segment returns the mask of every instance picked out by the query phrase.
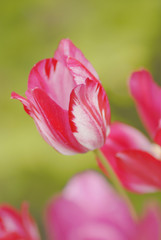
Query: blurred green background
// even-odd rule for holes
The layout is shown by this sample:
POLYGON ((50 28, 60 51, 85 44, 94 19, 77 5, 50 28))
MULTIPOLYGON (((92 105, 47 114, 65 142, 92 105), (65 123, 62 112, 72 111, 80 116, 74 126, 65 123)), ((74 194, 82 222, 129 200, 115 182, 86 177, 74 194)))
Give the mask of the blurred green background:
MULTIPOLYGON (((44 141, 40 136, 31 118, 27 116, 19 102, 10 100, 11 91, 15 91, 20 94, 25 96, 27 85, 28 75, 33 65, 40 60, 45 58, 52 57, 54 52, 62 38, 70 38, 82 51, 94 66, 99 75, 104 87, 108 94, 111 106, 112 116, 112 120, 120 120, 130 124, 144 131, 136 112, 134 105, 128 94, 127 80, 131 72, 141 67, 145 67, 151 71, 156 81, 161 82, 161 1, 153 0, 137 0, 133 1, 123 0, 101 0, 97 1, 84 0, 80 1, 70 0, 48 0, 44 1, 40 0, 23 0, 25 1, 0 0, 0 78, 1 82, 0 93, 0 190, 0 203, 7 202, 19 208, 22 201, 27 200, 30 204, 30 210, 38 222, 42 234, 44 234, 42 223, 42 216, 44 207, 47 201, 55 192, 59 192, 63 187, 67 181, 73 174, 86 169, 97 169, 97 165, 92 153, 70 157, 60 155, 48 145, 44 141)), ((143 201, 150 196, 137 196, 131 193, 131 197, 137 209, 141 209, 143 201)), ((154 194, 149 197, 161 199, 161 194, 154 194)))

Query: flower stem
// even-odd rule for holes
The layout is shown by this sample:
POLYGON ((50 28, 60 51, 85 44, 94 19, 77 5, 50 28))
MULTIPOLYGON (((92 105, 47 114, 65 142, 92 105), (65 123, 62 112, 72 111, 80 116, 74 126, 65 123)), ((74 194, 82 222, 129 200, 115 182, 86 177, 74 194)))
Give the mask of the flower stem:
POLYGON ((99 160, 105 168, 107 171, 109 175, 109 177, 114 186, 118 192, 124 199, 128 205, 131 212, 134 218, 136 219, 137 217, 136 211, 135 211, 133 206, 125 190, 124 189, 124 188, 118 177, 112 167, 108 160, 104 157, 100 150, 96 149, 97 150, 94 150, 95 155, 97 156, 99 160))

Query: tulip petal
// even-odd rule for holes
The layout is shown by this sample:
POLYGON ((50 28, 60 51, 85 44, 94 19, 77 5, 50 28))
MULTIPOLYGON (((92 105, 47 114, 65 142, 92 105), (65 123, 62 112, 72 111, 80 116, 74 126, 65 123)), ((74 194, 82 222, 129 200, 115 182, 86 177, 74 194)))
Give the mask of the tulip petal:
POLYGON ((69 201, 65 198, 63 196, 58 198, 52 200, 52 201, 48 207, 46 215, 47 215, 47 221, 46 226, 49 238, 51 240, 55 239, 60 240, 66 240, 70 239, 70 236, 75 229, 79 228, 79 226, 86 222, 87 214, 74 203, 69 201))
POLYGON ((22 205, 21 212, 22 219, 25 231, 26 231, 26 235, 28 236, 28 239, 32 239, 35 240, 40 239, 39 233, 37 227, 36 223, 35 222, 30 215, 28 209, 29 208, 27 203, 23 203, 22 205))
POLYGON ((59 152, 65 154, 65 155, 69 155, 80 152, 87 152, 86 148, 82 147, 73 136, 69 123, 68 112, 64 110, 51 99, 45 92, 40 89, 34 89, 32 93, 35 103, 35 108, 36 110, 33 109, 34 112, 33 117, 39 131, 47 143, 49 144, 59 152))
POLYGON ((1 206, 0 209, 0 219, 3 224, 1 225, 0 226, 0 239, 5 236, 14 232, 21 236, 24 236, 24 229, 22 227, 22 220, 18 212, 13 209, 10 207, 6 205, 7 206, 1 206))
POLYGON ((14 92, 11 93, 11 98, 13 99, 17 99, 18 100, 23 104, 24 108, 24 109, 28 115, 29 114, 32 118, 31 104, 28 100, 18 94, 14 92))
POLYGON ((75 58, 77 60, 88 69, 88 71, 92 73, 95 77, 97 79, 99 79, 98 75, 90 62, 86 59, 81 51, 73 44, 71 40, 67 39, 63 39, 59 44, 58 48, 55 53, 53 57, 59 61, 61 61, 65 64, 66 64, 66 60, 68 57, 75 58))
MULTIPOLYGON (((40 239, 38 231, 36 224, 29 214, 27 211, 27 213, 28 217, 26 219, 26 212, 25 215, 22 211, 22 214, 20 213, 16 210, 9 206, 5 205, 1 206, 0 207, 0 239, 5 240, 14 240, 23 239, 34 240, 38 240, 40 239), (28 224, 25 223, 29 222, 28 223, 28 224)), ((24 206, 26 206, 25 202, 22 206, 24 209, 24 206)))
MULTIPOLYGON (((131 236, 127 236, 127 234, 122 231, 118 226, 113 223, 107 222, 109 223, 93 222, 91 221, 90 223, 86 223, 80 227, 74 230, 71 235, 73 237, 68 240, 76 240, 74 239, 81 240, 121 240, 128 240, 126 239, 132 240, 131 236)), ((131 235, 130 233, 129 235, 131 235)))
POLYGON ((142 120, 150 134, 153 139, 155 137, 157 126, 158 128, 159 121, 161 118, 161 88, 153 81, 152 77, 149 72, 145 70, 140 70, 142 71, 134 72, 132 75, 130 79, 130 90, 133 97, 135 101, 137 108, 142 120))
POLYGON ((31 90, 35 88, 39 88, 41 89, 49 95, 56 103, 62 107, 62 108, 67 110, 69 106, 69 102, 70 94, 72 90, 76 85, 71 74, 68 69, 64 65, 53 58, 49 58, 51 59, 46 59, 39 62, 33 67, 30 73, 28 83, 28 90, 26 94, 29 100, 32 97, 31 90))
POLYGON ((135 192, 142 193, 148 193, 157 191, 161 189, 161 161, 158 160, 149 154, 145 152, 137 150, 125 150, 127 151, 118 152, 116 156, 118 160, 117 165, 118 163, 118 173, 119 177, 124 185, 128 189, 135 192))
POLYGON ((71 72, 73 76, 76 83, 77 84, 84 84, 87 78, 92 79, 90 80, 98 81, 92 74, 92 73, 88 71, 88 69, 77 60, 73 58, 69 57, 67 59, 67 66, 71 72))
POLYGON ((121 219, 123 220, 124 217, 130 219, 129 214, 130 216, 128 208, 122 199, 115 192, 110 185, 105 179, 102 175, 94 171, 85 171, 85 172, 78 174, 71 179, 66 187, 63 192, 63 196, 70 201, 76 204, 82 209, 85 209, 85 212, 89 215, 93 217, 95 217, 99 215, 103 215, 105 219, 106 217, 111 219, 111 221, 117 221, 121 223, 121 219), (111 214, 116 211, 116 213, 118 209, 120 211, 120 215, 111 214))
POLYGON ((161 224, 160 211, 159 207, 153 204, 154 205, 148 206, 147 210, 146 208, 146 213, 142 220, 141 220, 139 225, 139 229, 137 233, 138 235, 136 238, 136 239, 141 240, 160 240, 161 234, 161 227, 160 229, 161 224))
MULTIPOLYGON (((161 162, 154 157, 158 155, 155 154, 153 146, 143 134, 136 129, 132 127, 125 124, 119 123, 115 123, 111 124, 110 133, 107 139, 105 145, 100 149, 106 158, 110 163, 123 184, 128 190, 140 193, 148 192, 152 192, 156 191, 161 188, 161 162)), ((97 158, 100 167, 104 172, 104 173, 108 175, 104 167, 97 158)))
POLYGON ((110 109, 108 100, 105 92, 101 85, 97 82, 92 81, 87 78, 86 84, 79 85, 72 91, 70 99, 69 110, 69 119, 72 131, 75 137, 81 145, 86 146, 90 150, 94 150, 92 149, 98 148, 104 145, 106 137, 109 132, 110 114, 110 109))
POLYGON ((51 202, 47 211, 47 227, 49 235, 49 239, 52 240, 54 236, 58 240, 73 240, 77 239, 80 240, 85 239, 98 240, 96 239, 103 240, 110 239, 116 240, 120 239, 121 240, 131 239, 136 229, 135 228, 136 226, 130 214, 125 202, 116 194, 110 186, 101 175, 92 171, 88 171, 83 173, 79 174, 72 178, 63 192, 62 195, 52 201, 51 202))
POLYGON ((157 131, 154 141, 161 146, 161 128, 157 131))
POLYGON ((112 165, 115 169, 118 168, 117 164, 116 155, 118 152, 129 149, 138 149, 147 151, 151 153, 152 153, 152 146, 148 139, 139 131, 136 129, 126 124, 124 124, 119 122, 115 122, 111 124, 110 129, 110 133, 108 137, 104 146, 100 149, 104 155, 112 165))
POLYGON ((157 128, 156 134, 154 140, 157 144, 161 146, 161 119, 159 122, 158 130, 157 128))

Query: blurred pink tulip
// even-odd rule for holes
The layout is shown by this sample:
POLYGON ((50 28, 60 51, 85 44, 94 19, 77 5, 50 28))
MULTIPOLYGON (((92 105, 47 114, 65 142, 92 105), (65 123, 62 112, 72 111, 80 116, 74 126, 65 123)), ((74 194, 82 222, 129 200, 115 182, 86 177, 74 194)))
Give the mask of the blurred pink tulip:
POLYGON ((134 220, 125 202, 111 187, 100 174, 91 171, 80 174, 74 177, 68 184, 62 193, 62 194, 54 198, 49 205, 46 212, 46 226, 49 238, 49 240, 154 240, 160 240, 160 232, 161 228, 159 210, 153 205, 146 210, 146 214, 139 220, 134 220))
POLYGON ((59 152, 66 155, 82 153, 99 148, 104 145, 107 136, 109 132, 110 114, 110 108, 107 96, 100 82, 97 74, 92 66, 79 49, 75 47, 71 41, 67 39, 63 39, 60 43, 58 48, 55 53, 54 58, 46 59, 39 62, 34 66, 30 73, 28 83, 28 88, 26 92, 27 99, 24 98, 13 92, 12 97, 22 102, 25 110, 34 120, 37 127, 44 140, 59 152))
MULTIPOLYGON (((119 123, 112 123, 110 134, 105 144, 101 149, 102 152, 114 169, 123 185, 129 190, 134 192, 143 193, 155 192, 156 191, 161 190, 161 150, 160 146, 156 144, 152 144, 143 134, 136 129, 125 124, 119 123)), ((149 132, 151 137, 159 144, 161 143, 161 127, 161 88, 154 83, 150 74, 146 70, 141 70, 141 71, 133 73, 130 79, 130 89, 131 93, 134 98, 136 105, 141 117, 143 122, 147 128, 149 132)), ((106 172, 103 166, 99 163, 104 172, 106 172)))
POLYGON ((0 240, 38 240, 40 239, 36 224, 29 214, 28 210, 28 206, 24 203, 22 206, 21 212, 19 212, 11 207, 6 205, 4 205, 0 206, 0 240))

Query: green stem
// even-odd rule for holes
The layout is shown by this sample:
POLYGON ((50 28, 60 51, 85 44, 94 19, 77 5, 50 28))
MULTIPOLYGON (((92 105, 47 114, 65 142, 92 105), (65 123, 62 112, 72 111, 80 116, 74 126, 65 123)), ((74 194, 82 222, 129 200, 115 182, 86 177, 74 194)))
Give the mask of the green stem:
POLYGON ((101 151, 97 149, 95 150, 94 151, 95 155, 97 156, 99 160, 105 168, 107 171, 109 175, 109 177, 111 181, 120 195, 122 196, 127 203, 129 207, 134 218, 136 219, 137 217, 136 213, 132 204, 131 201, 130 201, 128 196, 122 184, 116 174, 108 160, 107 160, 101 152, 101 151))

